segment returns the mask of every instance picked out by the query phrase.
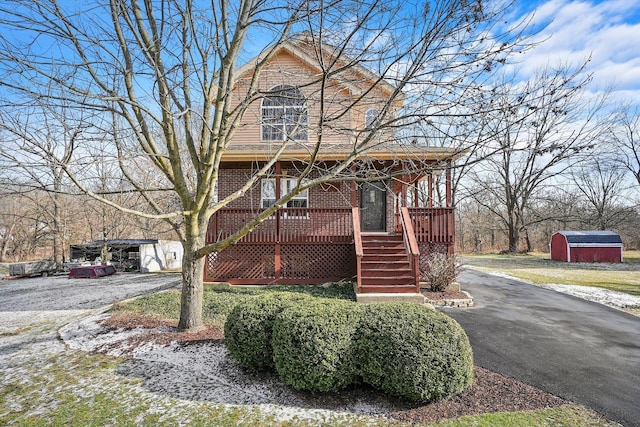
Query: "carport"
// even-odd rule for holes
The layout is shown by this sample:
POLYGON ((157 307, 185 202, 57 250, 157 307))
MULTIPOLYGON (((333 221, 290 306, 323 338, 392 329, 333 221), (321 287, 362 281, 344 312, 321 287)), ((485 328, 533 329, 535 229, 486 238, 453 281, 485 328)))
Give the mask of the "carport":
POLYGON ((181 266, 183 251, 182 245, 176 241, 168 241, 153 239, 114 239, 105 241, 97 240, 88 244, 70 245, 70 256, 73 261, 84 261, 104 263, 108 262, 114 265, 118 270, 127 271, 153 272, 168 269, 176 269, 181 266), (101 258, 106 251, 106 260, 101 258))

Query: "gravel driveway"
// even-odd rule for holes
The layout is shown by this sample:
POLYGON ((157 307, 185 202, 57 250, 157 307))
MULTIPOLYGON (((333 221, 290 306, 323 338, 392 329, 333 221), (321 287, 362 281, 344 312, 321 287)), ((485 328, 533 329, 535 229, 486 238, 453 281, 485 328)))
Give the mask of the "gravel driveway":
POLYGON ((42 322, 66 312, 78 314, 84 311, 101 307, 129 298, 166 289, 179 287, 181 275, 176 273, 141 274, 137 273, 119 273, 112 276, 84 279, 70 279, 66 276, 39 277, 8 280, 0 280, 0 333, 9 333, 32 324, 42 322))

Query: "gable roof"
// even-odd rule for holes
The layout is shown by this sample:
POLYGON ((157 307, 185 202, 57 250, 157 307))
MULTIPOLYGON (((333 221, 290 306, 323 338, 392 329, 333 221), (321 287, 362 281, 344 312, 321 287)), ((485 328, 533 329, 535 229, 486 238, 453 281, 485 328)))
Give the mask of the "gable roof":
MULTIPOLYGON (((303 63, 307 66, 315 70, 319 73, 323 72, 316 59, 307 53, 309 51, 317 51, 318 47, 312 36, 309 32, 303 32, 292 37, 275 46, 266 49, 265 52, 269 52, 269 49, 275 48, 274 57, 282 51, 286 51, 303 63)), ((344 64, 353 63, 349 68, 352 72, 359 74, 371 83, 388 95, 392 94, 396 91, 396 87, 380 76, 374 73, 356 61, 352 60, 346 54, 337 52, 337 48, 325 43, 320 43, 320 51, 331 59, 335 59, 344 64)), ((259 62, 264 58, 265 54, 260 54, 243 65, 236 70, 237 76, 241 76, 249 72, 255 68, 255 64, 259 62)), ((361 94, 364 90, 358 87, 346 80, 336 77, 334 80, 355 94, 361 94)), ((404 102, 405 96, 400 92, 397 96, 397 102, 400 103, 404 102)))
POLYGON ((621 237, 617 233, 610 231, 559 231, 558 233, 564 236, 569 244, 618 244, 622 245, 621 237))

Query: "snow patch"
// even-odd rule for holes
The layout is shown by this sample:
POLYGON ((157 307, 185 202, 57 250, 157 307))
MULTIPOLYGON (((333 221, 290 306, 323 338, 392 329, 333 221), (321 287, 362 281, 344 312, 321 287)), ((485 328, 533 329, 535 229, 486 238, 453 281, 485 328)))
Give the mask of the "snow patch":
POLYGON ((58 310, 56 311, 0 311, 0 335, 17 333, 22 329, 34 326, 43 323, 60 320, 60 317, 69 318, 76 317, 85 313, 85 310, 58 310))
POLYGON ((304 395, 283 384, 275 373, 254 374, 247 372, 232 358, 224 345, 220 342, 172 343, 165 345, 148 341, 141 343, 134 339, 142 333, 161 332, 163 328, 151 329, 127 329, 107 330, 101 326, 101 321, 107 318, 108 314, 96 314, 70 323, 59 330, 59 335, 70 348, 88 352, 102 352, 117 357, 128 356, 115 370, 120 376, 143 379, 145 388, 154 393, 188 401, 205 401, 234 406, 241 405, 255 405, 264 414, 269 414, 283 421, 299 419, 327 420, 346 415, 377 415, 388 413, 389 409, 382 403, 378 405, 362 401, 345 402, 343 408, 317 409, 317 402, 306 403, 304 395))
POLYGON ((561 284, 544 284, 542 287, 578 297, 587 300, 600 303, 608 306, 620 309, 634 307, 640 307, 640 297, 612 290, 602 288, 586 286, 561 284))
MULTIPOLYGON (((640 307, 640 297, 621 292, 598 287, 578 285, 560 284, 553 283, 547 284, 536 285, 548 289, 578 297, 589 301, 599 303, 611 307, 621 309, 635 307, 640 307)), ((506 273, 481 270, 486 273, 499 277, 531 284, 531 283, 513 276, 506 273)))

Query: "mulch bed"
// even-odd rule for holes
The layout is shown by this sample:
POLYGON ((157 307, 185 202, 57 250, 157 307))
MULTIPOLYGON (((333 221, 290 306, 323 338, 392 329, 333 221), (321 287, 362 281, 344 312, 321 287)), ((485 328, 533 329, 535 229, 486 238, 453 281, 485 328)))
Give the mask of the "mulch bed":
MULTIPOLYGON (((367 386, 358 386, 332 394, 323 394, 299 393, 309 405, 325 409, 344 408, 345 403, 365 401, 388 408, 387 416, 407 423, 421 423, 432 422, 444 419, 485 413, 543 409, 562 405, 568 403, 557 397, 519 381, 477 366, 474 369, 474 381, 471 387, 460 394, 446 400, 427 404, 415 404, 383 394, 367 386)), ((160 344, 176 342, 186 345, 197 342, 210 341, 220 341, 224 336, 223 330, 213 328, 207 328, 195 333, 178 332, 176 323, 147 318, 135 317, 115 313, 101 324, 108 329, 131 328, 150 328, 149 333, 136 336, 131 344, 140 345, 150 341, 160 344)), ((447 293, 447 299, 453 294, 447 293)))
POLYGON ((567 403, 562 399, 514 379, 476 366, 474 370, 474 380, 473 385, 460 394, 449 399, 407 410, 395 412, 389 415, 401 421, 416 423, 437 421, 441 419, 486 413, 542 409, 559 406, 567 403))
POLYGON ((467 299, 470 297, 461 291, 448 288, 443 291, 438 292, 423 288, 420 293, 430 300, 460 299, 467 299))

